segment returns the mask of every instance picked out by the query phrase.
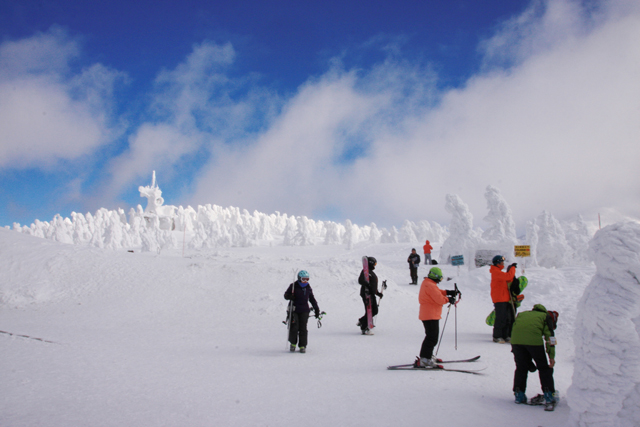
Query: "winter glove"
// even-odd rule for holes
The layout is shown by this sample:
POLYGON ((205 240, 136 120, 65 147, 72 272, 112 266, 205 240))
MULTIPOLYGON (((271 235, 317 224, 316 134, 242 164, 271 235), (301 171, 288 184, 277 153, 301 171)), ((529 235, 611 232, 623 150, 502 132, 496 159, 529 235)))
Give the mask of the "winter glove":
POLYGON ((377 293, 377 295, 381 300, 383 298, 383 294, 381 293, 377 293))
POLYGON ((511 268, 517 268, 517 263, 512 263, 507 269, 508 272, 511 268))
POLYGON ((455 304, 456 301, 454 296, 449 296, 448 299, 450 304, 455 304))
POLYGON ((314 310, 315 318, 319 318, 320 314, 320 313, 319 309, 316 309, 314 310))

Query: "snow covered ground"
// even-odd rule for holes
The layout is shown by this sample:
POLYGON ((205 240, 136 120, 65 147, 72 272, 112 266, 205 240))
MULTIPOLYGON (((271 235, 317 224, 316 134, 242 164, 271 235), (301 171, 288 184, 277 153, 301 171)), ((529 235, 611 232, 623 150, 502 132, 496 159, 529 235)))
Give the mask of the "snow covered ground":
MULTIPOLYGON (((108 250, 60 243, 0 228, 0 379, 0 426, 26 426, 392 426, 563 426, 569 418, 569 408, 564 398, 554 413, 543 412, 542 407, 515 405, 511 391, 514 365, 509 346, 492 343, 491 328, 483 322, 491 308, 488 267, 472 269, 442 265, 445 276, 453 279, 441 285, 451 289, 456 282, 463 295, 457 311, 451 308, 438 357, 464 358, 481 354, 480 361, 454 367, 485 370, 481 376, 450 372, 388 371, 387 365, 413 362, 425 333, 418 318, 417 286, 411 286, 406 259, 412 247, 407 243, 381 244, 358 243, 351 250, 342 245, 289 246, 262 246, 192 250, 172 249, 159 254, 108 250), (291 354, 287 351, 284 292, 298 269, 307 269, 320 308, 327 313, 319 330, 311 317, 308 352, 291 354), (377 275, 389 285, 382 300, 374 336, 361 336, 355 322, 363 312, 357 282, 362 254, 378 258, 377 275), (457 313, 457 351, 454 344, 457 313), (52 341, 47 343, 20 335, 52 341)), ((560 312, 555 380, 562 399, 572 380, 574 355, 573 328, 578 302, 596 270, 592 267, 527 268, 524 274, 530 279, 522 310, 539 303, 560 312)), ((529 376, 528 397, 541 392, 537 373, 529 376)), ((426 275, 427 267, 420 267, 420 277, 426 275)))

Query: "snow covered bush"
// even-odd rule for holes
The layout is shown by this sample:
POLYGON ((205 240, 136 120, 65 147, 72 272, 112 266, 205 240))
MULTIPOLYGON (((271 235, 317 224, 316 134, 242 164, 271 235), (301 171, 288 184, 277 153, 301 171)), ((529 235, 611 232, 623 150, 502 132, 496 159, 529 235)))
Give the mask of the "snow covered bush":
POLYGON ((600 426, 605 427, 638 427, 640 423, 640 224, 628 222, 609 226, 596 233, 590 244, 590 253, 596 265, 596 273, 580 300, 575 327, 575 359, 573 380, 567 394, 570 407, 572 425, 583 427, 600 426))
POLYGON ((452 216, 449 228, 450 235, 444 242, 440 254, 441 262, 448 262, 452 256, 463 255, 466 264, 471 265, 470 261, 474 258, 475 252, 480 240, 473 228, 473 216, 468 207, 459 196, 452 194, 447 194, 446 199, 445 208, 452 216))

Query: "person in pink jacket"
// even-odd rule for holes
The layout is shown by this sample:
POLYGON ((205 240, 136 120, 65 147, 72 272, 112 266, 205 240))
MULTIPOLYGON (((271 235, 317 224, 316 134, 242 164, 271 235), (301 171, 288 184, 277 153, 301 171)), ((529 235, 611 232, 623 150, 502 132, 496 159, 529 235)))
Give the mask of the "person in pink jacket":
POLYGON ((436 361, 433 355, 433 350, 438 341, 439 331, 439 321, 442 315, 442 306, 448 303, 455 304, 456 290, 443 290, 437 287, 442 280, 443 276, 441 269, 437 267, 432 267, 429 272, 428 277, 423 280, 419 293, 419 299, 420 307, 419 318, 422 322, 425 330, 425 337, 422 344, 420 352, 420 366, 431 368, 436 365, 436 361))

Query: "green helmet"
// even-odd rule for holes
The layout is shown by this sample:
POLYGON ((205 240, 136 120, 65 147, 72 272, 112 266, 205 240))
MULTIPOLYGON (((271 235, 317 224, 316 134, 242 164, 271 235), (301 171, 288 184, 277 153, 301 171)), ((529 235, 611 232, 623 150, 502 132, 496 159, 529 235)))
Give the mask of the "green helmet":
POLYGON ((437 282, 439 282, 442 280, 443 276, 441 269, 437 267, 432 267, 429 272, 428 277, 428 278, 437 282))

